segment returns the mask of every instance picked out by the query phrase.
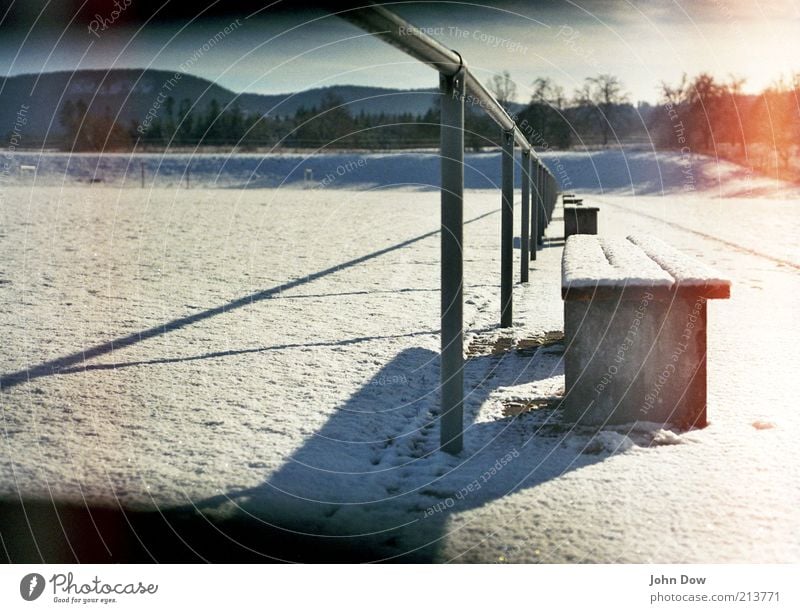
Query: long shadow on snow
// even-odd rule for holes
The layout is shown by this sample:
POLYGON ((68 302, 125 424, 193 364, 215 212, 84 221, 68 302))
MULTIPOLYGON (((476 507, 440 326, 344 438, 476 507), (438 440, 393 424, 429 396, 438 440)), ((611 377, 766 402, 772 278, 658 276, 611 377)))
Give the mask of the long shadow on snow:
MULTIPOLYGON (((468 360, 465 373, 469 391, 465 406, 465 449, 457 458, 438 452, 438 354, 427 349, 413 348, 401 352, 334 413, 327 423, 258 487, 230 491, 177 508, 152 512, 55 506, 51 503, 0 503, 0 532, 7 557, 15 562, 62 561, 274 561, 437 561, 448 527, 448 516, 496 501, 607 457, 580 453, 580 447, 569 443, 558 424, 558 412, 548 409, 483 423, 473 423, 478 409, 493 389, 537 381, 560 373, 560 359, 543 350, 532 356, 511 351, 501 356, 480 356, 468 360)), ((485 526, 487 538, 495 526, 485 526)))
MULTIPOLYGON (((73 353, 14 372, 0 375, 0 391, 39 378, 58 374, 78 365, 82 365, 89 360, 161 335, 246 306, 256 302, 279 296, 284 292, 304 285, 329 275, 358 265, 396 250, 404 248, 441 233, 435 230, 319 271, 272 288, 258 291, 213 308, 179 318, 90 347, 81 349, 73 353)), ((466 226, 498 212, 493 210, 463 222, 466 226)))

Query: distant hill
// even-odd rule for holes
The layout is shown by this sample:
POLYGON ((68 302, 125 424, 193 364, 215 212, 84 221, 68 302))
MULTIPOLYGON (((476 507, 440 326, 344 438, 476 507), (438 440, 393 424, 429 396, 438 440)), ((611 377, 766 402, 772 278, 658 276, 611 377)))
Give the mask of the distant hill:
POLYGON ((421 115, 434 106, 439 94, 432 90, 404 90, 352 85, 339 85, 323 88, 316 88, 295 93, 271 95, 251 94, 240 94, 242 108, 249 108, 272 115, 292 115, 301 107, 309 108, 318 106, 326 93, 332 93, 344 101, 352 114, 356 115, 362 112, 369 114, 392 113, 411 113, 415 115, 421 115))
MULTIPOLYGON (((73 72, 59 72, 14 76, 2 80, 0 87, 0 105, 5 109, 17 110, 24 104, 29 106, 26 126, 23 135, 23 140, 40 140, 47 134, 54 136, 62 134, 63 129, 58 120, 58 110, 68 101, 75 103, 82 100, 88 105, 93 116, 108 113, 113 117, 119 115, 118 122, 126 126, 133 122, 140 122, 154 103, 165 83, 174 74, 165 71, 124 69, 108 71, 85 70, 73 72)), ((224 105, 236 96, 228 90, 202 79, 187 75, 178 82, 178 86, 170 93, 177 102, 182 98, 197 99, 201 107, 207 107, 213 98, 224 105)))
POLYGON ((13 118, 22 105, 28 105, 27 120, 21 144, 43 140, 46 134, 55 139, 63 134, 63 128, 58 121, 58 110, 69 100, 74 104, 82 100, 94 116, 109 115, 125 126, 141 122, 160 95, 163 101, 171 95, 176 112, 182 99, 187 99, 196 105, 193 112, 205 112, 214 99, 221 107, 237 103, 245 114, 292 116, 301 106, 308 109, 319 105, 326 93, 333 93, 344 101, 352 114, 409 113, 419 116, 434 106, 438 94, 433 90, 404 90, 348 85, 312 89, 296 93, 273 95, 234 92, 202 78, 185 74, 169 89, 168 82, 175 76, 171 71, 132 69, 109 70, 87 70, 20 75, 0 79, 0 104, 9 119, 0 133, 10 132, 14 124, 13 118))

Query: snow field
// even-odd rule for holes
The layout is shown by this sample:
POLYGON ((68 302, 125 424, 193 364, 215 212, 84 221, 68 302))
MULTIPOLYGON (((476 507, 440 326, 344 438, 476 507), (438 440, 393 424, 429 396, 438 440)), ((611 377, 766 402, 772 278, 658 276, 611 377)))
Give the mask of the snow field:
MULTIPOLYGON (((800 559, 797 531, 800 475, 794 456, 800 421, 794 409, 799 388, 791 366, 799 359, 793 297, 798 291, 796 232, 799 217, 788 201, 773 197, 719 199, 716 189, 684 195, 673 181, 668 197, 584 193, 586 205, 599 205, 602 236, 652 235, 702 260, 732 279, 732 299, 709 304, 709 428, 680 434, 640 424, 637 429, 575 430, 561 423, 554 408, 564 383, 559 343, 537 347, 530 341, 563 328, 560 295, 561 221, 554 220, 547 245, 532 264, 530 284, 515 287, 515 327, 507 333, 499 329, 499 191, 470 190, 465 201, 465 346, 468 350, 465 451, 456 459, 438 453, 439 250, 437 192, 412 189, 224 189, 161 187, 146 190, 49 184, 5 186, 0 214, 0 303, 3 451, 0 455, 0 494, 5 498, 53 499, 137 508, 186 508, 216 518, 248 515, 305 534, 333 535, 368 549, 372 559, 562 562, 786 562, 800 559), (515 415, 508 408, 528 403, 539 408, 515 415)), ((396 171, 418 182, 421 157, 396 171)), ((598 162, 583 158, 583 176, 598 162)))

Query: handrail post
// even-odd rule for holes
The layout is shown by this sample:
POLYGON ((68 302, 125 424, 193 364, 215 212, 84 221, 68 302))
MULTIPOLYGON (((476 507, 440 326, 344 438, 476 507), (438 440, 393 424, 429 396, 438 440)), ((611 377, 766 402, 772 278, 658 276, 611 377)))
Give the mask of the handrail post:
POLYGON ((511 115, 469 69, 459 53, 447 47, 390 10, 373 2, 368 2, 363 6, 335 13, 340 17, 396 47, 408 55, 423 62, 440 73, 441 111, 441 371, 441 450, 457 455, 463 448, 464 360, 463 347, 463 204, 464 170, 464 105, 466 91, 502 130, 501 327, 512 327, 514 210, 514 143, 523 149, 523 191, 521 281, 529 279, 528 258, 534 261, 544 232, 544 225, 551 215, 545 212, 546 201, 544 195, 548 178, 553 182, 552 196, 556 195, 557 183, 549 174, 511 115))
POLYGON ((520 264, 520 281, 524 283, 529 281, 529 233, 530 195, 529 170, 530 158, 530 154, 528 150, 523 150, 521 158, 521 221, 520 244, 521 249, 520 264))
POLYGON ((463 371, 464 367, 463 346, 463 197, 464 175, 464 115, 465 85, 464 70, 452 76, 440 74, 441 110, 440 144, 441 164, 441 403, 440 444, 443 451, 452 454, 458 454, 463 448, 463 371))
POLYGON ((537 191, 536 195, 535 214, 534 213, 536 227, 536 231, 534 241, 537 250, 540 248, 541 244, 540 238, 542 230, 542 220, 544 180, 544 175, 542 163, 540 161, 537 168, 536 177, 537 191))
POLYGON ((501 134, 502 150, 502 176, 501 181, 502 199, 501 246, 501 327, 511 327, 513 318, 513 211, 514 189, 514 131, 503 130, 501 134))
POLYGON ((531 173, 531 202, 530 235, 530 260, 536 260, 538 248, 538 206, 540 186, 540 170, 541 164, 537 158, 531 173))
POLYGON ((546 171, 543 167, 542 205, 542 223, 540 227, 540 234, 543 242, 545 232, 547 228, 548 224, 547 208, 548 204, 548 176, 546 171))
POLYGON ((547 174, 543 163, 540 169, 541 182, 538 212, 538 232, 537 241, 539 246, 542 247, 544 242, 543 240, 546 227, 547 224, 545 212, 547 174))

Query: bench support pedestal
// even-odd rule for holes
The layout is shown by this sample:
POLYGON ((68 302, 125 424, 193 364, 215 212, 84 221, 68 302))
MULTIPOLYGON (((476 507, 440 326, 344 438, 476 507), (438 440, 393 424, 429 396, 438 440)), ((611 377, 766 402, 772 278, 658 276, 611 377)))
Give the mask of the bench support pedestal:
POLYGON ((585 234, 596 235, 598 230, 598 225, 597 218, 599 207, 593 207, 583 206, 577 207, 564 206, 564 234, 565 240, 575 234, 585 234))
POLYGON ((564 416, 567 422, 600 426, 638 421, 668 424, 683 429, 706 426, 706 298, 683 291, 657 300, 653 293, 641 289, 636 296, 619 295, 601 300, 565 300, 565 384, 564 416))

